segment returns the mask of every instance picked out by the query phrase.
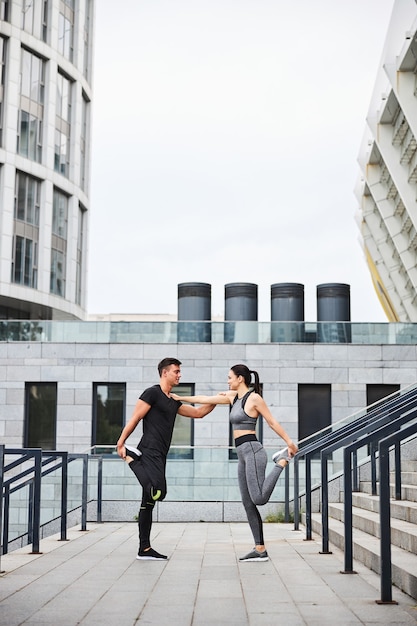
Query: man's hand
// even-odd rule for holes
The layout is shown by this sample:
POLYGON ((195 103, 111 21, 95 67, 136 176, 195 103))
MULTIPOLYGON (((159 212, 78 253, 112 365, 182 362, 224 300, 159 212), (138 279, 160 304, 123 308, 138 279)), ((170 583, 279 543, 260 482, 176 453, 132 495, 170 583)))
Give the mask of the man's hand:
POLYGON ((126 449, 124 443, 125 442, 121 443, 118 442, 116 447, 117 451, 117 453, 124 461, 126 458, 126 449))

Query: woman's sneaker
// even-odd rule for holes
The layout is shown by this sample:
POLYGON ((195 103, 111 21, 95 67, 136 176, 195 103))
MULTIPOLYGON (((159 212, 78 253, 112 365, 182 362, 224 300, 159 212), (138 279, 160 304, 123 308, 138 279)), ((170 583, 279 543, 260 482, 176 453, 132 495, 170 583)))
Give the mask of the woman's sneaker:
POLYGON ((288 448, 284 448, 283 450, 279 451, 278 451, 272 455, 272 461, 277 465, 279 465, 278 461, 282 460, 286 460, 288 463, 291 459, 290 455, 289 457, 289 452, 288 448))
POLYGON ((142 454, 142 452, 138 449, 132 446, 128 445, 125 444, 126 456, 130 457, 134 460, 138 460, 142 454))
POLYGON ((239 558, 239 561, 243 562, 245 561, 249 562, 266 561, 270 560, 267 551, 260 552, 254 548, 253 550, 244 556, 239 558))

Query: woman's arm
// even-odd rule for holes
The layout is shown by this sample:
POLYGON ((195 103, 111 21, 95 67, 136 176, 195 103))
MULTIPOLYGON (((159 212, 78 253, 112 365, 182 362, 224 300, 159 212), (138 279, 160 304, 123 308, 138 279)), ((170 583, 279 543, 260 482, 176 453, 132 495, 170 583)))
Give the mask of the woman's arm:
POLYGON ((184 396, 173 393, 170 394, 173 399, 188 403, 207 404, 217 405, 220 404, 231 404, 233 400, 236 395, 236 391, 228 391, 223 393, 212 396, 201 395, 191 396, 184 396))
POLYGON ((292 440, 278 421, 274 418, 265 402, 262 397, 258 394, 252 394, 253 400, 253 406, 258 412, 266 421, 273 431, 285 441, 292 457, 298 451, 298 447, 292 440))

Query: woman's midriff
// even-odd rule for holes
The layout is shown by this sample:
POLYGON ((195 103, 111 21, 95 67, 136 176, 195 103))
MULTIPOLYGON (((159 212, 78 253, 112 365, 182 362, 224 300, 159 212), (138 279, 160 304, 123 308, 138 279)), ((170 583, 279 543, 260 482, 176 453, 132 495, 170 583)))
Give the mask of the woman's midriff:
POLYGON ((235 430, 233 433, 235 441, 238 437, 243 436, 249 434, 256 434, 254 430, 235 430))

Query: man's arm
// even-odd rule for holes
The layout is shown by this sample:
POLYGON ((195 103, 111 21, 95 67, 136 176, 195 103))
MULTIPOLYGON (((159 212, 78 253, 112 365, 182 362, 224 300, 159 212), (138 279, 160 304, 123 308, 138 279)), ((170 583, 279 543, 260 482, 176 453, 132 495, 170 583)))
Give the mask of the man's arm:
POLYGON ((212 411, 215 407, 215 404, 208 405, 208 404, 196 407, 189 405, 184 404, 179 407, 178 412, 180 415, 191 418, 202 418, 212 411))
POLYGON ((139 422, 143 419, 151 407, 144 401, 139 399, 136 404, 132 415, 130 419, 126 425, 123 429, 119 438, 117 442, 117 453, 121 458, 125 459, 126 455, 126 451, 124 445, 126 440, 133 432, 137 426, 139 422))

